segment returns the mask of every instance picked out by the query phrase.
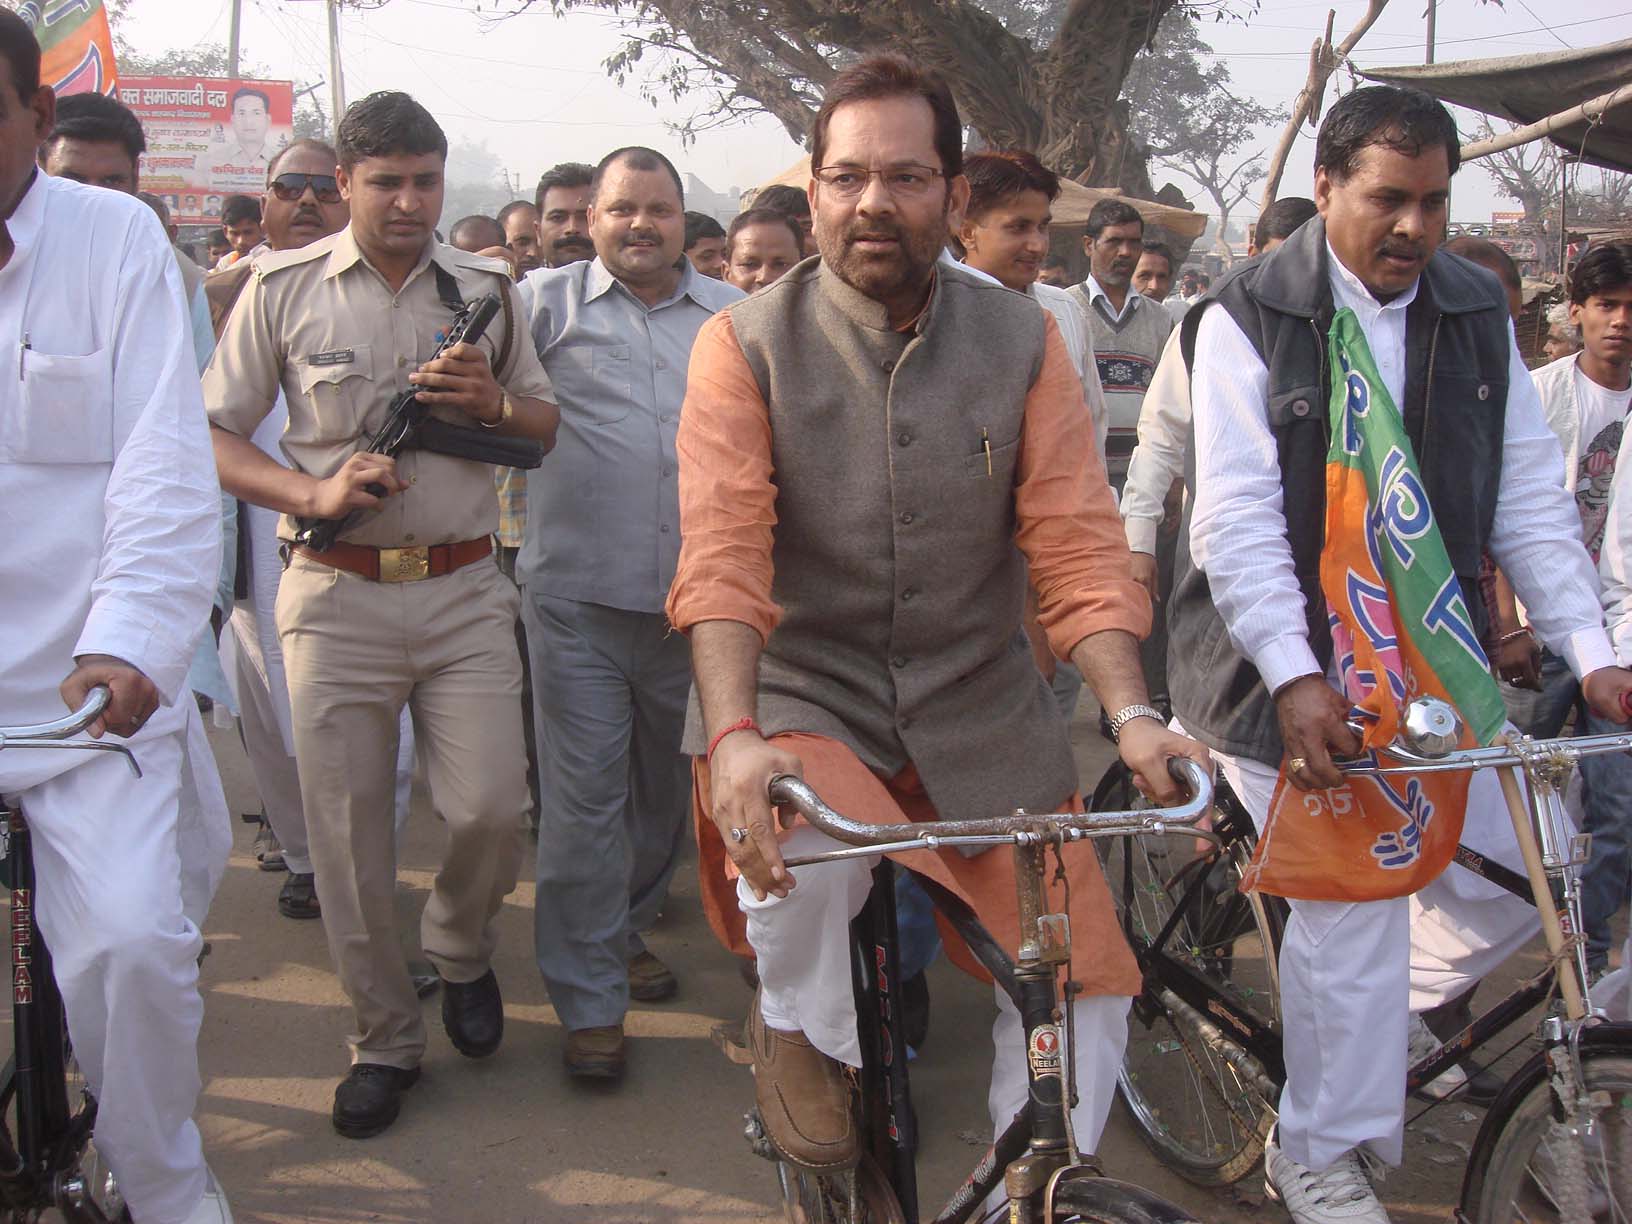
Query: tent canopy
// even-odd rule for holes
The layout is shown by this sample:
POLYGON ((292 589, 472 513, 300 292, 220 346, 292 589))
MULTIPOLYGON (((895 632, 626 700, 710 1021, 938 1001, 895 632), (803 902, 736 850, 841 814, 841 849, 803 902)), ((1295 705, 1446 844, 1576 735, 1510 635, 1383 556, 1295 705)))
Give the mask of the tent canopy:
MULTIPOLYGON (((1550 53, 1365 70, 1360 74, 1373 81, 1417 88, 1447 102, 1523 124, 1534 123, 1632 82, 1632 38, 1596 47, 1550 53)), ((1610 108, 1596 122, 1581 121, 1561 128, 1549 137, 1555 144, 1590 163, 1612 170, 1632 171, 1632 101, 1610 108)))
MULTIPOLYGON (((1207 224, 1207 215, 1150 201, 1124 197, 1108 189, 1089 188, 1062 177, 1060 197, 1055 202, 1052 212, 1054 227, 1084 225, 1093 206, 1102 199, 1111 198, 1122 200, 1137 209, 1148 228, 1161 228, 1192 242, 1202 234, 1207 224)), ((759 188, 774 185, 789 185, 804 189, 810 180, 810 158, 805 156, 759 188)))

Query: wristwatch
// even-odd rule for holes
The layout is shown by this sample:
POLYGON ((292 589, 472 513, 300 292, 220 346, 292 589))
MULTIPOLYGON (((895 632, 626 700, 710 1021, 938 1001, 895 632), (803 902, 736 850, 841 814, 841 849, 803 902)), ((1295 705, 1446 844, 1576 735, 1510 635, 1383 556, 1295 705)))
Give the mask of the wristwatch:
POLYGON ((513 415, 513 404, 509 399, 507 393, 501 391, 501 405, 499 418, 492 422, 483 421, 478 418, 478 423, 486 428, 496 428, 510 420, 513 415))
POLYGON ((1142 704, 1134 704, 1123 708, 1109 719, 1109 728, 1113 742, 1119 743, 1122 729, 1128 722, 1141 717, 1155 719, 1160 725, 1164 721, 1160 712, 1151 706, 1142 704))

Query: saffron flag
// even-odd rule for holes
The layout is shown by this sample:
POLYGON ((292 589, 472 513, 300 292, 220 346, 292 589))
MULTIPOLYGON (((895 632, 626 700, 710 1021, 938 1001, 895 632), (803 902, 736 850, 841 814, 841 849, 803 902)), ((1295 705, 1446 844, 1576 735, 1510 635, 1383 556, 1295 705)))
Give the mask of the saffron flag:
POLYGON ((108 16, 102 0, 28 0, 17 8, 24 20, 30 22, 42 50, 41 79, 60 96, 86 92, 113 94, 117 83, 117 72, 108 16))
MULTIPOLYGON (((1326 522, 1320 574, 1342 687, 1363 726, 1367 757, 1394 740, 1405 705, 1426 694, 1450 701, 1463 719, 1462 748, 1490 745, 1505 726, 1505 711, 1423 487, 1413 449, 1352 310, 1339 310, 1329 331, 1331 439, 1326 466, 1326 522)), ((1363 901, 1410 895, 1437 877, 1452 860, 1460 836, 1470 776, 1467 772, 1351 778, 1341 789, 1307 792, 1290 785, 1284 762, 1257 851, 1241 887, 1306 900, 1363 901)))

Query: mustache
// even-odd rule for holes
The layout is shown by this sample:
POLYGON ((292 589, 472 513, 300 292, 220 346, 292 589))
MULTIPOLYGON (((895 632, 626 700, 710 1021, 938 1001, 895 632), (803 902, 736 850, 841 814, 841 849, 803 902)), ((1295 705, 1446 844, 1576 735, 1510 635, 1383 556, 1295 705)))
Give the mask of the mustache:
POLYGON ((1423 258, 1425 253, 1420 246, 1408 243, 1386 242, 1378 248, 1378 254, 1406 259, 1419 260, 1423 258))
POLYGON ((567 235, 553 239, 551 245, 553 250, 582 249, 588 249, 593 245, 588 238, 575 235, 567 235))
POLYGON ((307 222, 318 225, 322 225, 322 216, 316 208, 309 206, 304 206, 296 210, 290 221, 291 225, 307 222))
POLYGON ((904 241, 906 231, 897 223, 882 218, 875 220, 855 223, 847 227, 843 239, 848 243, 865 240, 887 240, 904 241))

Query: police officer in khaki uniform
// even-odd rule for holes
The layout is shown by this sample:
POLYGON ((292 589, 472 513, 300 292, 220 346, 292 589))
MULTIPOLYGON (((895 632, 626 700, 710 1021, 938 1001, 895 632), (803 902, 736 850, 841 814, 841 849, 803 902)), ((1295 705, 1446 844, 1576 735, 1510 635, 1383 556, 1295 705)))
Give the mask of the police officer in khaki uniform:
POLYGON ((318 893, 332 956, 354 1009, 353 1067, 335 1093, 333 1125, 348 1138, 378 1134, 397 1117, 400 1093, 415 1082, 427 1038, 394 925, 393 769, 401 707, 407 702, 424 748, 432 798, 447 824, 447 851, 422 919, 421 946, 444 981, 443 1021, 454 1046, 470 1058, 491 1054, 503 1036, 502 1000, 490 966, 497 910, 515 883, 528 795, 518 702, 520 665, 513 629, 519 598, 490 555, 498 511, 490 466, 417 449, 392 458, 363 451, 397 393, 413 385, 437 417, 472 430, 552 442, 559 416, 505 265, 436 242, 447 142, 431 114, 404 93, 373 94, 350 108, 339 128, 337 177, 352 210, 349 227, 300 249, 262 256, 231 315, 203 384, 222 483, 234 495, 286 514, 280 534, 292 546, 275 608, 291 698, 296 753, 318 893), (507 301, 483 338, 428 361, 461 302, 493 292, 507 301), (249 440, 282 388, 289 409, 284 469, 249 440), (340 519, 356 510, 360 521, 324 552, 293 546, 297 517, 340 519))

